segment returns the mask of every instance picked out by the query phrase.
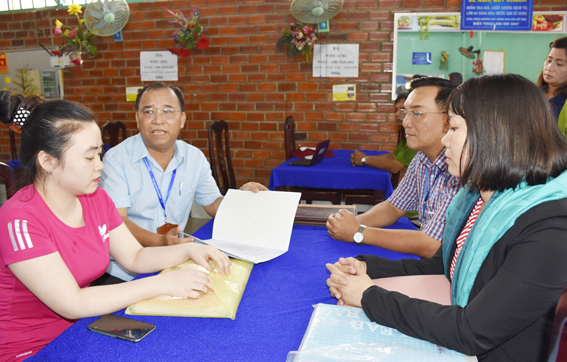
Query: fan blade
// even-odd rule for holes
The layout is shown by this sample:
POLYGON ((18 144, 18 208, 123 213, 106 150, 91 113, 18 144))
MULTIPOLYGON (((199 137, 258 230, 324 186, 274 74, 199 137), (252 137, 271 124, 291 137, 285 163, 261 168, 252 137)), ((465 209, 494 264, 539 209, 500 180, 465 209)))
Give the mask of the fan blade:
POLYGON ((105 19, 103 19, 99 20, 94 26, 94 29, 100 30, 101 29, 107 24, 104 20, 105 19))
POLYGON ((92 8, 87 9, 85 16, 87 13, 91 16, 98 19, 102 19, 104 15, 104 13, 100 10, 99 10, 92 8))

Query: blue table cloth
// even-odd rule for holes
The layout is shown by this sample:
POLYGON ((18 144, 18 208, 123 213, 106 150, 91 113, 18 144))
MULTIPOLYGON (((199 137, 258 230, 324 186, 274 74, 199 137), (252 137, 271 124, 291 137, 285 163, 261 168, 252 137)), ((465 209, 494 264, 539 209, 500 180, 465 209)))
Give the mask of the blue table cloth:
MULTIPOLYGON (((313 311, 312 306, 317 303, 336 304, 336 300, 330 297, 326 283, 329 274, 325 267, 325 263, 334 263, 341 257, 355 256, 359 254, 374 254, 392 259, 418 257, 365 245, 361 246, 331 239, 324 227, 294 225, 289 251, 276 259, 254 266, 237 312, 235 320, 206 318, 131 316, 126 317, 148 322, 157 325, 156 330, 138 344, 115 339, 88 331, 87 326, 99 317, 87 318, 80 320, 35 355, 26 361, 226 361, 285 361, 288 352, 298 350, 313 311)), ((206 239, 212 237, 212 220, 196 232, 195 236, 206 239)), ((391 228, 405 229, 415 229, 405 217, 391 228)), ((125 316, 123 309, 115 314, 125 316)))
MULTIPOLYGON (((353 167, 350 161, 350 157, 353 151, 349 150, 333 150, 335 156, 326 158, 320 163, 310 167, 294 166, 289 166, 288 163, 298 158, 293 158, 276 167, 272 170, 268 188, 276 191, 276 187, 283 186, 305 187, 327 189, 352 190, 385 190, 385 198, 389 197, 393 191, 389 172, 382 170, 366 166, 361 166, 353 167)), ((367 155, 379 155, 387 152, 379 151, 362 151, 367 155)))

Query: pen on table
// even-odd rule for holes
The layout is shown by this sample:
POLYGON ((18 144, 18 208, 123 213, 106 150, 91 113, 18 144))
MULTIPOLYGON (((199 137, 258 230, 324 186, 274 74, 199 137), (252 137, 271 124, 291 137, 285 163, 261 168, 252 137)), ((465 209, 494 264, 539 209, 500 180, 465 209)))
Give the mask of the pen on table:
POLYGON ((180 180, 179 190, 179 194, 181 197, 181 190, 183 186, 183 180, 180 180))

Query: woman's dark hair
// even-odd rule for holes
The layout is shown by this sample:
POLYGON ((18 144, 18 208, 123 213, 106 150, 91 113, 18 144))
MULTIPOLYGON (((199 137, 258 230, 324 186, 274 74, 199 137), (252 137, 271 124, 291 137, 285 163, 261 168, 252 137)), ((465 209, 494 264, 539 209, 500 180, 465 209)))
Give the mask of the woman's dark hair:
POLYGON ((44 151, 58 160, 62 160, 64 152, 68 149, 71 136, 83 128, 86 122, 95 122, 96 118, 92 111, 84 106, 74 102, 62 100, 45 101, 37 96, 24 97, 20 95, 13 95, 8 92, 0 92, 0 121, 6 124, 12 123, 17 109, 22 108, 31 112, 23 126, 20 142, 19 160, 25 172, 22 184, 26 185, 34 182, 40 171, 38 167, 37 158, 40 151, 44 151))
POLYGON ((478 189, 484 191, 502 191, 510 188, 514 188, 524 180, 530 185, 545 184, 549 177, 558 177, 567 167, 567 141, 559 129, 551 110, 549 103, 543 93, 529 80, 521 76, 513 74, 499 74, 471 78, 456 89, 449 98, 449 111, 465 119, 467 127, 467 136, 461 156, 461 165, 467 149, 469 160, 464 170, 460 170, 462 185, 470 183, 471 189, 478 189))
MULTIPOLYGON (((567 37, 563 37, 553 41, 549 44, 550 50, 553 48, 564 49, 566 56, 567 54, 567 37)), ((536 83, 539 88, 543 90, 545 95, 549 91, 549 87, 548 83, 544 81, 543 74, 543 68, 540 74, 536 83)), ((558 88, 557 93, 567 97, 567 84, 566 84, 558 88)))
POLYGON ((139 103, 141 99, 143 94, 148 91, 166 88, 172 90, 178 99, 180 104, 180 108, 181 112, 184 112, 184 100, 183 95, 180 89, 176 87, 166 83, 159 82, 155 82, 145 87, 138 92, 136 100, 136 111, 140 110, 139 109, 139 103))

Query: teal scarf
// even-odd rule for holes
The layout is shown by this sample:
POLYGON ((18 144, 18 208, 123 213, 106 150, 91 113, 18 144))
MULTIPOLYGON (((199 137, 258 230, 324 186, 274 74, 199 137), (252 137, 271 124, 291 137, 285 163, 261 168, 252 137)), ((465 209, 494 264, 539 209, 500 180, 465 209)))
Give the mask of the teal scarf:
MULTIPOLYGON (((451 288, 451 296, 452 304, 463 307, 468 303, 469 295, 478 272, 488 254, 494 245, 513 225, 517 218, 533 207, 544 202, 567 198, 567 170, 558 177, 550 180, 545 184, 529 186, 524 182, 514 189, 508 189, 502 192, 495 192, 478 217, 462 248, 455 267, 451 288)), ((461 230, 463 223, 469 216, 480 195, 478 191, 472 191, 466 186, 461 189, 447 209, 446 222, 443 239, 443 260, 445 273, 448 279, 451 261, 451 250, 461 230)))

